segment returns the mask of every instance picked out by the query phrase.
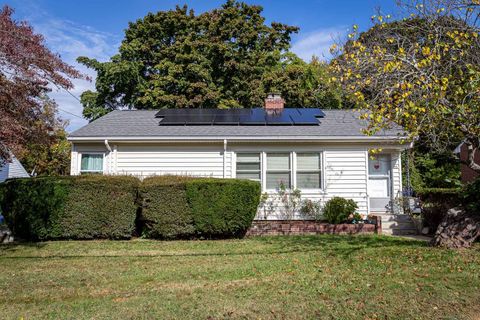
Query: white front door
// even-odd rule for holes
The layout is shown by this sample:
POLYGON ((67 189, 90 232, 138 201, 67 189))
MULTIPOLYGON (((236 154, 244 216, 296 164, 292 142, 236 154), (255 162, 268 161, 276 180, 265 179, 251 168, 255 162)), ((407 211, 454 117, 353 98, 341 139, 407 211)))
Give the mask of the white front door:
POLYGON ((368 190, 370 201, 370 209, 374 211, 385 211, 390 203, 391 191, 391 156, 386 154, 375 155, 373 159, 369 157, 369 167, 368 190))

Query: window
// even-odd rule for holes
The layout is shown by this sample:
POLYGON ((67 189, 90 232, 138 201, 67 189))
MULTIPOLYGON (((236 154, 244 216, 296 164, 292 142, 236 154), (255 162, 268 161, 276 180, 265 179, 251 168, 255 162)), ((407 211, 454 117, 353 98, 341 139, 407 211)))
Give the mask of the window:
POLYGON ((248 179, 258 181, 260 181, 261 174, 261 170, 260 153, 238 153, 236 161, 236 178, 243 179, 248 179))
POLYGON ((297 161, 296 180, 297 188, 302 189, 321 189, 321 161, 319 153, 297 153, 297 161))
POLYGON ((86 173, 103 173, 103 159, 104 155, 102 154, 82 154, 81 157, 81 165, 80 172, 81 174, 86 173))
POLYGON ((282 184, 287 188, 291 188, 291 172, 290 153, 267 153, 266 168, 266 189, 277 189, 282 184))

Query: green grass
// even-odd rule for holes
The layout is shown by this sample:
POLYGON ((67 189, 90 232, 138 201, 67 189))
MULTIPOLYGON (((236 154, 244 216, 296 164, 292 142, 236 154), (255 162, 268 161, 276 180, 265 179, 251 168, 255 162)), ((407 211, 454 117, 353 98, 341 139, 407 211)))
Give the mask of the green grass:
POLYGON ((422 242, 390 237, 368 236, 349 237, 333 236, 304 236, 300 237, 271 237, 221 241, 180 241, 166 242, 141 240, 127 241, 78 241, 7 245, 0 246, 0 318, 5 319, 200 319, 297 319, 474 319, 480 310, 480 246, 465 251, 453 251, 429 248, 422 242))

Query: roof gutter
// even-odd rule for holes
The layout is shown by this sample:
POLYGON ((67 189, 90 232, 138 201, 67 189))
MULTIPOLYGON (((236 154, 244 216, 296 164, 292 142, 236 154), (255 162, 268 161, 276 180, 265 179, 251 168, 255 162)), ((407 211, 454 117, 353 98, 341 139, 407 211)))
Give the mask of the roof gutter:
POLYGON ((230 141, 235 141, 239 142, 244 141, 262 141, 266 142, 279 141, 300 141, 345 142, 361 142, 384 141, 401 142, 404 138, 397 136, 327 136, 323 137, 317 136, 241 136, 219 137, 197 136, 173 136, 169 137, 149 136, 123 136, 101 137, 77 137, 68 137, 68 141, 87 142, 101 142, 105 141, 126 142, 149 142, 190 141, 218 142, 222 142, 226 139, 230 141))

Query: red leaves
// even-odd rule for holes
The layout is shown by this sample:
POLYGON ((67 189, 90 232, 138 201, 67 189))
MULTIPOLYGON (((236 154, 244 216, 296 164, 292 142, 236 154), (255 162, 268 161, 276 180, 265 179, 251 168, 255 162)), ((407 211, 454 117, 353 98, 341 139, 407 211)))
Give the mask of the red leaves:
POLYGON ((35 33, 32 27, 25 21, 16 21, 12 19, 13 9, 5 5, 0 12, 0 158, 7 158, 6 147, 14 152, 20 152, 29 136, 31 136, 32 128, 40 118, 45 101, 44 97, 46 93, 50 91, 49 85, 65 89, 70 89, 74 86, 69 78, 83 78, 84 76, 71 66, 62 61, 59 56, 51 52, 45 45, 43 36, 35 33))

